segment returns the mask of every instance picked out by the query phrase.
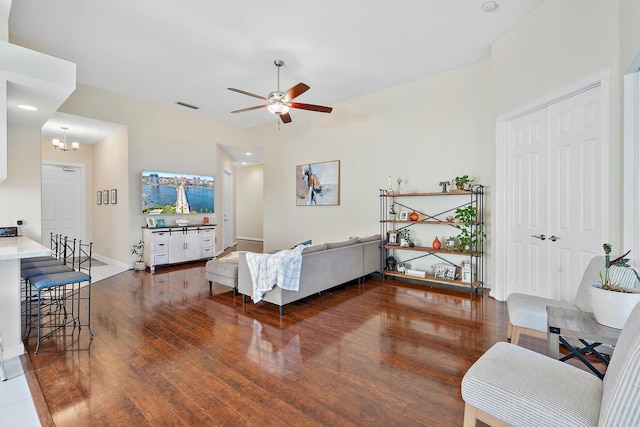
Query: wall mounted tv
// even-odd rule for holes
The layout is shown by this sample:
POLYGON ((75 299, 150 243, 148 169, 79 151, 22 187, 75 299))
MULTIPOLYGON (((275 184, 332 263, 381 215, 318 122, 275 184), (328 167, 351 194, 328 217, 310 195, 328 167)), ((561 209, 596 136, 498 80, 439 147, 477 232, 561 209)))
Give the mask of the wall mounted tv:
POLYGON ((163 172, 142 170, 142 213, 146 215, 157 215, 180 214, 178 215, 214 213, 214 177, 201 175, 163 172))

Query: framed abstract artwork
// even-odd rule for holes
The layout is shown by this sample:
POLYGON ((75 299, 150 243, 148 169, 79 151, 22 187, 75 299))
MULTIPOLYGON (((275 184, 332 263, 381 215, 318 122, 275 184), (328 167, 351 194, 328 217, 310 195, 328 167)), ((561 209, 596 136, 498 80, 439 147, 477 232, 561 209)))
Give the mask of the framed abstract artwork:
POLYGON ((296 206, 333 206, 340 205, 340 160, 306 164, 296 166, 296 206))

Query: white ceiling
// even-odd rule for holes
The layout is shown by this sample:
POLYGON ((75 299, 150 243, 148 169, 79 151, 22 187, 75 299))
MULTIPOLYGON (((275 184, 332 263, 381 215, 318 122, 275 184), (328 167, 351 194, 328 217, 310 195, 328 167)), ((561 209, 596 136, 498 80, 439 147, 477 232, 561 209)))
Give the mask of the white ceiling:
MULTIPOLYGON (((262 104, 261 100, 226 90, 233 87, 263 96, 276 89, 277 75, 273 59, 284 59, 280 80, 283 91, 301 81, 312 88, 295 100, 299 102, 331 106, 341 101, 384 89, 489 58, 490 44, 544 1, 540 0, 498 0, 499 7, 489 14, 480 10, 485 0, 399 0, 392 2, 364 0, 282 0, 278 1, 250 0, 227 2, 204 0, 161 1, 155 0, 120 0, 98 1, 74 0, 13 0, 9 23, 9 32, 32 42, 42 52, 77 64, 77 79, 79 83, 247 128, 274 121, 274 116, 263 109, 237 114, 230 111, 262 104), (200 107, 197 111, 176 105, 179 100, 200 107)), ((295 126, 296 118, 304 114, 324 114, 298 110, 291 110, 292 123, 284 126, 295 126)))

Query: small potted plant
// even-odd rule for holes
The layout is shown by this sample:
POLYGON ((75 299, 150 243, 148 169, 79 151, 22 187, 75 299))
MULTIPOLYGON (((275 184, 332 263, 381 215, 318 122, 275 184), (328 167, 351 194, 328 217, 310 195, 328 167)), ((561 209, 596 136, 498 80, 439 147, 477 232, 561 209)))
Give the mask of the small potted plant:
POLYGON ((397 211, 395 209, 395 204, 392 204, 389 210, 390 219, 392 220, 396 220, 397 211))
POLYGON ((397 231, 400 237, 400 246, 403 247, 410 247, 411 245, 412 240, 411 236, 411 232, 408 228, 404 228, 397 231))
POLYGON ((454 184, 458 190, 464 190, 469 188, 471 183, 475 180, 470 179, 468 175, 464 175, 462 176, 458 176, 453 179, 454 184))
POLYGON ((603 325, 619 329, 621 330, 635 305, 640 302, 640 290, 636 289, 623 287, 613 282, 610 269, 612 266, 621 267, 629 269, 634 273, 637 280, 640 280, 640 277, 635 269, 629 265, 628 251, 623 255, 612 260, 610 255, 612 248, 611 244, 606 243, 602 245, 605 255, 605 268, 604 273, 600 272, 600 283, 592 284, 589 290, 589 294, 594 315, 597 321, 603 325))
POLYGON ((406 264, 403 262, 399 262, 397 265, 397 271, 401 273, 404 273, 406 270, 406 264))
POLYGON ((136 244, 132 245, 131 249, 131 253, 137 257, 137 261, 135 263, 135 270, 141 271, 146 269, 146 265, 144 261, 144 248, 145 244, 143 240, 139 240, 136 244))

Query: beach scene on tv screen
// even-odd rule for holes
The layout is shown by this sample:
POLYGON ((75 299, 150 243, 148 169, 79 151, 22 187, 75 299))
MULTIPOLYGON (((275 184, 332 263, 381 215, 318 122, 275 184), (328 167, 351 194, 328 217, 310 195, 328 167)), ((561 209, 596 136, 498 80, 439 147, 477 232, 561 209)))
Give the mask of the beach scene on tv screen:
POLYGON ((142 171, 142 211, 144 215, 177 214, 197 214, 214 212, 214 178, 209 176, 151 171, 142 171))

